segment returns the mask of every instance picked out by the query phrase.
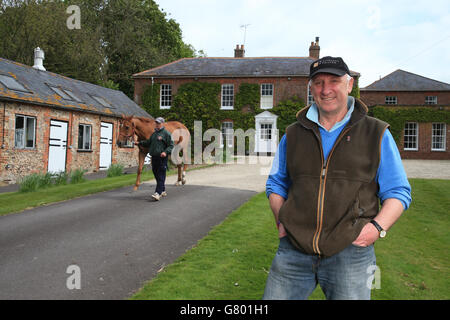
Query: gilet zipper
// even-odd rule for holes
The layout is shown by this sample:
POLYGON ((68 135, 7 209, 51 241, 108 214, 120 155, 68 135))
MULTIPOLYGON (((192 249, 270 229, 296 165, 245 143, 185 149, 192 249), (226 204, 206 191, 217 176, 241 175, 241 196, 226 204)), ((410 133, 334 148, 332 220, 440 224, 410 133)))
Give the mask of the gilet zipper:
POLYGON ((345 128, 337 139, 333 146, 333 147, 328 156, 326 163, 324 165, 324 155, 321 142, 320 138, 319 141, 321 151, 322 167, 320 179, 319 190, 318 202, 317 209, 317 224, 315 233, 313 237, 313 250, 317 255, 321 255, 319 247, 319 239, 321 234, 323 223, 323 210, 325 191, 325 187, 329 162, 330 164, 330 159, 336 147, 339 143, 342 138, 351 128, 345 128))

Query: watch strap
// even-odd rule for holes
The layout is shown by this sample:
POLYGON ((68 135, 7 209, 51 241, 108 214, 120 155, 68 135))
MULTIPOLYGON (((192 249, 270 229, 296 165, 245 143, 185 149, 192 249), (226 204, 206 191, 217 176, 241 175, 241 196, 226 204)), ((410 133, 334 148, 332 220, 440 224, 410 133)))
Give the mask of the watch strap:
POLYGON ((370 223, 372 223, 376 228, 379 232, 385 231, 384 230, 376 221, 372 219, 371 221, 370 219, 370 223))

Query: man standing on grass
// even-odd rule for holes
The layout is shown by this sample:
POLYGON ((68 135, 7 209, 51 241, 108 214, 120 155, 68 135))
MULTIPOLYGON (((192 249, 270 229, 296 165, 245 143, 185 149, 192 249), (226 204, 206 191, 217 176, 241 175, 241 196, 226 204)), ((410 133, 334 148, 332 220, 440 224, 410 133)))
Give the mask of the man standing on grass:
POLYGON ((319 283, 327 299, 370 299, 371 286, 367 284, 376 263, 373 244, 378 238, 382 238, 411 202, 410 186, 405 173, 397 147, 386 122, 367 116, 367 107, 359 100, 348 95, 352 89, 354 80, 342 58, 324 57, 313 62, 310 67, 310 86, 315 103, 297 113, 297 121, 288 127, 280 143, 266 186, 266 192, 277 224, 280 241, 278 250, 272 264, 265 288, 264 299, 307 299, 319 283))
POLYGON ((149 149, 149 153, 151 157, 152 170, 157 183, 155 193, 151 196, 155 201, 159 201, 163 197, 167 195, 165 188, 166 173, 167 169, 168 157, 174 147, 174 142, 169 132, 165 129, 163 125, 165 121, 162 117, 155 118, 155 130, 149 139, 137 143, 137 144, 149 149))

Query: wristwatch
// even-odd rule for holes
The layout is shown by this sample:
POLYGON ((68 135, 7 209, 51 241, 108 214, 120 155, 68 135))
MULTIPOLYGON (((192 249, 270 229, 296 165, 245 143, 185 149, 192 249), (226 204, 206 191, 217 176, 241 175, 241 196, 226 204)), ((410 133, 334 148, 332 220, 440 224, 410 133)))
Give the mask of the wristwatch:
POLYGON ((371 223, 374 225, 379 232, 379 236, 380 238, 384 238, 386 236, 386 232, 376 221, 372 219, 370 222, 371 223))

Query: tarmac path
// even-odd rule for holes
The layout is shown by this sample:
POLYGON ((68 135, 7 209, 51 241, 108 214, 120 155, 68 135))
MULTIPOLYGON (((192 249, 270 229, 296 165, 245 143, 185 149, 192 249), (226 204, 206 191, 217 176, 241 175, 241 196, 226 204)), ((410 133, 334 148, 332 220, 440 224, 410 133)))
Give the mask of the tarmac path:
POLYGON ((188 185, 180 187, 174 187, 175 177, 171 176, 166 180, 168 196, 158 202, 150 201, 150 195, 155 189, 155 181, 145 182, 138 191, 132 192, 132 186, 54 204, 0 217, 0 299, 123 299, 128 297, 156 275, 158 270, 171 263, 205 236, 212 227, 222 222, 228 214, 245 202, 256 193, 264 190, 265 179, 255 165, 244 165, 239 168, 229 165, 225 165, 187 172, 188 185), (224 175, 233 187, 224 186, 224 175), (241 176, 235 172, 242 170, 246 173, 241 176), (248 180, 255 181, 252 185, 248 180))

